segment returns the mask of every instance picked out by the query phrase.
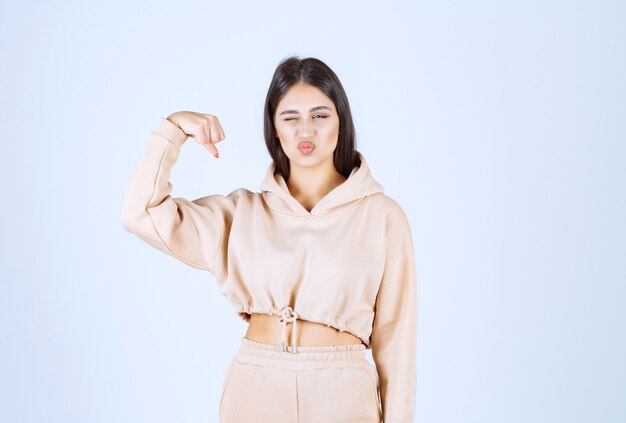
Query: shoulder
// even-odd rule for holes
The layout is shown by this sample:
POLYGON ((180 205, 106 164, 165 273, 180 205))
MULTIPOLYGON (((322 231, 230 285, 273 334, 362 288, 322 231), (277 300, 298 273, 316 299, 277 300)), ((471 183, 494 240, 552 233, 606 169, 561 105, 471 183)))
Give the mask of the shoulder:
POLYGON ((258 192, 254 192, 246 188, 242 187, 241 187, 234 190, 227 194, 227 196, 232 198, 251 197, 255 197, 260 195, 260 193, 258 192))
POLYGON ((223 199, 229 201, 236 201, 243 198, 247 198, 256 196, 260 194, 243 187, 241 187, 231 191, 227 194, 210 194, 201 198, 218 198, 223 199))
POLYGON ((405 220, 408 224, 408 219, 406 214, 403 208, 399 202, 395 199, 384 193, 380 192, 371 195, 369 199, 370 202, 383 212, 384 216, 388 219, 400 219, 405 220))
POLYGON ((387 253, 388 257, 393 257, 404 251, 413 249, 413 241, 411 225, 408 217, 402 205, 395 199, 384 193, 376 193, 371 196, 370 200, 380 212, 380 220, 384 223, 387 242, 387 253))
POLYGON ((247 202, 254 201, 255 196, 260 195, 246 188, 241 187, 231 191, 227 194, 215 193, 206 195, 193 201, 198 205, 212 209, 215 211, 219 209, 226 211, 228 210, 233 211, 238 207, 245 204, 247 202))

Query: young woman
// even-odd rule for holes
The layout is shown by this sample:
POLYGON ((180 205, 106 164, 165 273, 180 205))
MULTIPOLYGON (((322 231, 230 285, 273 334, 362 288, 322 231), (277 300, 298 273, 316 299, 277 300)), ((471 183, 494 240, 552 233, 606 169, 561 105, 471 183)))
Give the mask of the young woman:
POLYGON ((241 187, 226 195, 212 194, 191 201, 181 197, 171 198, 170 171, 178 159, 182 145, 190 136, 219 158, 216 145, 226 137, 216 115, 179 111, 157 121, 143 156, 126 189, 122 220, 125 228, 149 244, 191 266, 213 273, 221 293, 231 302, 237 315, 250 323, 238 351, 230 363, 221 391, 220 422, 369 422, 408 423, 414 420, 416 385, 417 286, 413 244, 409 220, 397 202, 384 194, 383 187, 374 179, 362 153, 355 146, 355 130, 347 97, 337 75, 320 59, 289 57, 278 63, 265 102, 264 137, 271 159, 258 193, 241 187), (364 355, 364 349, 371 349, 375 365, 371 365, 364 355))

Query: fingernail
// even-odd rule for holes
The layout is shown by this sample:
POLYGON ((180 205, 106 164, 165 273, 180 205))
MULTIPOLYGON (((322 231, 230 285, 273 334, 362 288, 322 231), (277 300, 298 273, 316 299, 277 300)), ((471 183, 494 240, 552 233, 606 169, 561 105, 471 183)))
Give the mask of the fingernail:
POLYGON ((219 158, 219 153, 216 153, 214 156, 214 157, 219 158))

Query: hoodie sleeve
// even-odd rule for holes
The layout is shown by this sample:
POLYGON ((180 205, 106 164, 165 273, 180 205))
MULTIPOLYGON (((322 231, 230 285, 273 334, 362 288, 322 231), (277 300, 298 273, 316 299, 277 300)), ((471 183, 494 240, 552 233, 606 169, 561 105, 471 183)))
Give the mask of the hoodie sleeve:
POLYGON ((179 126, 165 118, 160 118, 151 133, 146 149, 126 188, 122 214, 122 223, 125 229, 137 236, 145 242, 188 265, 198 269, 213 272, 213 263, 219 249, 222 235, 228 222, 228 211, 232 211, 234 198, 217 194, 207 196, 190 201, 184 198, 172 198, 170 194, 174 188, 169 180, 171 170, 178 159, 182 145, 188 137, 179 126))
POLYGON ((379 377, 381 401, 384 423, 412 423, 414 419, 416 398, 417 291, 415 259, 410 227, 406 216, 398 206, 387 222, 388 253, 380 287, 377 295, 371 339, 372 356, 375 362, 379 377))

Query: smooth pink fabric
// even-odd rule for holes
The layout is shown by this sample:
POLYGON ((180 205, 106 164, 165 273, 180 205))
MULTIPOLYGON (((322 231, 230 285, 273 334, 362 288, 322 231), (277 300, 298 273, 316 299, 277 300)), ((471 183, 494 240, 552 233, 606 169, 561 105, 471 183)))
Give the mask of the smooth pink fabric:
POLYGON ((243 337, 239 351, 231 361, 223 383, 219 407, 220 423, 240 423, 244 422, 269 423, 379 423, 383 420, 378 387, 378 376, 375 368, 364 356, 364 344, 353 344, 326 346, 297 346, 297 354, 292 353, 292 345, 283 352, 281 345, 260 343, 243 337))

